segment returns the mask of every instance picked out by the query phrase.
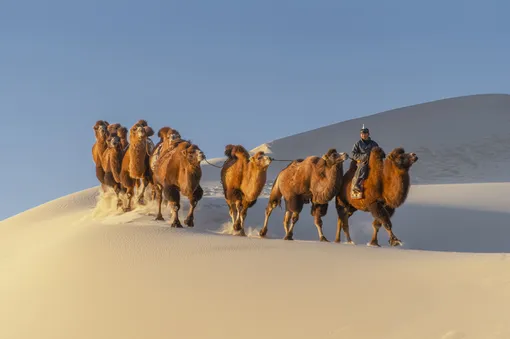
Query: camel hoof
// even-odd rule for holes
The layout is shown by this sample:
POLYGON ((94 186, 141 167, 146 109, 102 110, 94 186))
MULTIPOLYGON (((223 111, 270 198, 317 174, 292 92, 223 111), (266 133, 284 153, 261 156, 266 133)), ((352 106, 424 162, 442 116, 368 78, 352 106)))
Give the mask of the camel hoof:
POLYGON ((126 212, 130 212, 131 210, 131 208, 130 207, 127 207, 123 208, 123 211, 126 212))
POLYGON ((324 236, 323 235, 320 239, 321 242, 329 242, 329 240, 324 236))
POLYGON ((284 238, 284 240, 291 240, 292 242, 293 238, 293 235, 291 234, 287 234, 284 238))
POLYGON ((345 243, 351 245, 355 245, 355 244, 352 240, 347 242, 345 243))
POLYGON ((381 247, 378 243, 377 241, 371 241, 371 242, 367 244, 367 246, 374 247, 381 247))
POLYGON ((266 236, 267 232, 267 230, 263 229, 262 228, 259 232, 259 236, 263 238, 266 236))
POLYGON ((194 227, 194 222, 193 218, 187 218, 184 220, 184 224, 189 227, 194 227))
POLYGON ((171 227, 178 228, 183 228, 183 227, 179 221, 174 221, 171 225, 171 227))
POLYGON ((241 229, 235 232, 234 234, 238 236, 246 236, 244 229, 241 228, 241 229))
POLYGON ((159 215, 154 219, 157 221, 164 221, 165 219, 160 215, 159 215))
POLYGON ((139 199, 138 202, 138 204, 143 206, 146 205, 145 200, 143 199, 139 199))
POLYGON ((399 239, 395 238, 390 240, 389 241, 390 245, 393 246, 402 246, 402 242, 399 239))

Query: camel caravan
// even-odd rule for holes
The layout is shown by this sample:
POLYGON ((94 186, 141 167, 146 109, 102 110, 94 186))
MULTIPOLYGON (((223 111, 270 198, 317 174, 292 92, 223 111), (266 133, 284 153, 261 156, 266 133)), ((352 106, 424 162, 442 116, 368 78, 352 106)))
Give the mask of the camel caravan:
MULTIPOLYGON (((293 231, 305 204, 311 204, 311 211, 320 241, 329 242, 322 232, 323 218, 327 213, 329 202, 334 199, 337 213, 337 228, 335 242, 340 242, 343 230, 347 243, 354 244, 349 233, 349 218, 357 211, 370 212, 373 218, 373 235, 369 246, 379 246, 377 234, 382 225, 388 233, 390 246, 403 245, 393 232, 391 219, 396 209, 405 202, 411 185, 409 170, 418 159, 416 153, 408 153, 401 147, 393 149, 387 156, 380 146, 368 137, 368 129, 363 126, 361 133, 362 139, 355 144, 352 156, 332 148, 322 155, 293 160, 277 175, 270 192, 263 226, 258 235, 264 239, 268 230, 268 222, 272 212, 284 199, 285 205, 284 221, 285 240, 293 240, 293 231), (343 163, 351 157, 351 164, 344 174, 343 163)), ((178 131, 169 127, 162 127, 158 132, 159 142, 155 145, 151 138, 155 133, 145 120, 139 120, 129 130, 118 123, 112 124, 100 119, 93 127, 96 140, 92 148, 92 154, 96 169, 96 175, 103 191, 112 190, 116 194, 117 208, 127 212, 132 210, 134 197, 138 205, 145 205, 145 193, 148 188, 151 192, 150 199, 157 200, 158 206, 157 220, 164 221, 161 209, 164 201, 170 208, 171 227, 183 228, 179 218, 181 194, 189 200, 190 208, 183 224, 194 228, 194 211, 204 192, 200 184, 202 175, 201 164, 207 158, 196 144, 182 138, 178 131)), ((220 179, 232 222, 234 234, 245 236, 244 228, 248 210, 255 205, 266 183, 268 168, 275 159, 260 151, 252 155, 242 146, 229 144, 224 149, 226 160, 221 167, 220 179)))

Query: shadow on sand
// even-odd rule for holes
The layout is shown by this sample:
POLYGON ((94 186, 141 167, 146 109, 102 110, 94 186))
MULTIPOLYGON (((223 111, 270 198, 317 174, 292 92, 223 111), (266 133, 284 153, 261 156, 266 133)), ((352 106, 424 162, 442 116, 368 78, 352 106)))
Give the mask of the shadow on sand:
MULTIPOLYGON (((495 253, 510 252, 510 234, 509 213, 486 211, 437 206, 407 204, 398 209, 392 219, 394 232, 404 243, 404 249, 457 252, 495 253)), ((196 220, 195 231, 222 232, 221 225, 229 224, 230 220, 226 206, 221 198, 209 198, 202 201, 196 220)), ((353 241, 359 246, 364 246, 370 241, 372 232, 372 219, 371 214, 357 211, 350 219, 350 231, 353 241)), ((306 205, 294 230, 294 240, 299 241, 318 241, 318 235, 310 213, 310 205, 306 205)), ((253 237, 258 237, 258 232, 262 227, 264 219, 264 209, 267 203, 267 199, 261 198, 248 212, 245 231, 253 237)), ((284 214, 283 209, 275 208, 269 221, 267 239, 283 239, 285 233, 282 224, 284 214)), ((334 242, 336 231, 336 211, 331 201, 324 220, 323 232, 330 242, 334 242)), ((387 233, 382 227, 379 233, 379 242, 382 247, 389 247, 387 233)), ((342 232, 342 242, 346 240, 342 232)))

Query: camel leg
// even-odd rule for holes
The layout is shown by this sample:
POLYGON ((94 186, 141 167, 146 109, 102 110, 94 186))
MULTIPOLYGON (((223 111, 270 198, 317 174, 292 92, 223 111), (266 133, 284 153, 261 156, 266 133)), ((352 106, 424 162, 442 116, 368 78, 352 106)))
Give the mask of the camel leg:
MULTIPOLYGON (((287 201, 286 202, 287 209, 289 212, 290 221, 290 225, 291 226, 286 229, 286 235, 284 239, 287 240, 293 240, 293 230, 295 225, 299 219, 299 214, 301 213, 304 203, 303 199, 302 199, 298 196, 292 198, 287 201)), ((287 214, 286 212, 286 216, 287 218, 287 214)), ((287 220, 287 224, 288 226, 288 222, 287 220)))
POLYGON ((176 187, 174 186, 173 186, 168 189, 168 195, 169 204, 171 212, 171 216, 172 220, 171 227, 181 228, 183 227, 180 222, 178 213, 180 209, 180 193, 176 187))
POLYGON ((162 215, 162 211, 163 195, 162 188, 158 186, 159 187, 154 186, 156 195, 158 199, 158 213, 155 219, 155 220, 159 221, 163 221, 165 220, 162 215))
MULTIPOLYGON (((401 245, 401 241, 396 237, 392 231, 392 224, 390 218, 390 214, 387 209, 385 209, 383 205, 379 203, 373 203, 369 209, 375 219, 372 224, 374 229, 372 239, 369 245, 374 246, 380 247, 377 237, 379 230, 382 224, 387 231, 390 239, 389 240, 390 245, 393 246, 401 245)), ((395 212, 392 210, 391 215, 395 212)))
POLYGON ((286 235, 284 238, 284 240, 293 240, 291 236, 289 239, 289 225, 292 213, 291 211, 287 210, 285 212, 283 223, 284 229, 286 233, 286 235))
POLYGON ((352 240, 350 236, 349 227, 349 213, 345 207, 340 205, 336 205, 337 215, 337 230, 336 235, 335 242, 340 243, 341 241, 341 231, 343 230, 344 233, 346 237, 346 242, 349 244, 355 244, 352 240))
POLYGON ((120 197, 120 193, 121 189, 120 184, 116 184, 114 187, 114 190, 116 194, 117 202, 117 209, 123 208, 122 207, 122 201, 120 197))
POLYGON ((265 218, 263 226, 259 233, 260 237, 265 237, 267 233, 268 227, 268 221, 270 217, 272 212, 277 205, 278 204, 277 201, 269 201, 267 206, 265 210, 265 218))
POLYGON ((231 218, 232 221, 232 225, 234 225, 236 218, 236 213, 235 204, 233 202, 229 201, 227 201, 227 203, 229 210, 229 214, 231 218))
POLYGON ((329 242, 329 240, 324 236, 322 228, 323 224, 322 217, 326 215, 328 207, 328 204, 313 204, 313 211, 312 213, 314 217, 314 223, 317 229, 319 238, 321 242, 329 242))
POLYGON ((193 194, 189 199, 190 207, 188 214, 185 220, 184 219, 184 224, 188 226, 189 227, 194 227, 194 212, 196 207, 198 203, 201 199, 203 195, 203 190, 199 185, 193 194))
POLYGON ((139 179, 139 181, 143 186, 138 196, 138 204, 141 205, 145 205, 145 201, 144 197, 146 189, 149 183, 148 179, 144 177, 145 178, 139 179))
POLYGON ((132 201, 134 187, 129 187, 127 188, 127 192, 126 194, 128 199, 128 203, 126 207, 124 208, 124 212, 127 212, 131 211, 132 207, 131 205, 132 201))
POLYGON ((389 237, 389 242, 391 246, 397 246, 402 245, 402 242, 396 237, 392 231, 392 225, 391 218, 396 210, 394 208, 386 207, 382 207, 382 208, 384 212, 383 213, 387 216, 387 220, 386 221, 386 217, 380 219, 384 220, 383 221, 375 219, 373 223, 374 230, 377 226, 377 230, 379 230, 382 225, 384 226, 388 233, 389 237))
POLYGON ((289 212, 290 218, 290 226, 289 226, 285 237, 284 240, 293 240, 293 230, 295 226, 299 219, 299 212, 291 212, 290 214, 289 212))
POLYGON ((240 234, 244 236, 246 235, 245 232, 245 222, 247 215, 248 205, 246 202, 242 204, 241 209, 239 213, 240 225, 241 231, 240 229, 240 234))
POLYGON ((246 236, 242 224, 242 217, 243 209, 244 209, 242 200, 236 200, 235 205, 235 206, 237 213, 237 217, 234 224, 234 230, 237 234, 238 235, 242 236, 246 236))

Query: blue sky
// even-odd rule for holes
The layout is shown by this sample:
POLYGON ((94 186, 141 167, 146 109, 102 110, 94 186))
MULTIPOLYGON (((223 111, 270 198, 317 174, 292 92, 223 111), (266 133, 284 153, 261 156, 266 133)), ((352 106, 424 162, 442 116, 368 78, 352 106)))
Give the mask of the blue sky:
POLYGON ((0 219, 53 199, 97 184, 91 154, 94 139, 92 127, 96 120, 103 119, 129 126, 142 117, 157 129, 165 125, 172 126, 199 145, 210 159, 222 155, 225 144, 240 143, 250 148, 271 140, 348 119, 399 107, 448 97, 481 93, 510 93, 510 46, 508 42, 510 1, 320 1, 237 0, 179 1, 40 1, 6 0, 0 6, 0 108, 4 129, 0 136, 2 155, 0 174, 3 179, 0 219))

